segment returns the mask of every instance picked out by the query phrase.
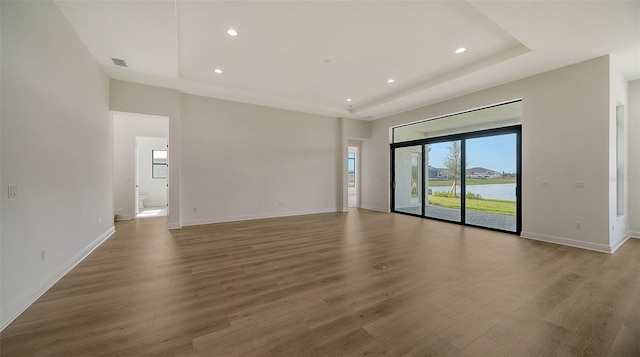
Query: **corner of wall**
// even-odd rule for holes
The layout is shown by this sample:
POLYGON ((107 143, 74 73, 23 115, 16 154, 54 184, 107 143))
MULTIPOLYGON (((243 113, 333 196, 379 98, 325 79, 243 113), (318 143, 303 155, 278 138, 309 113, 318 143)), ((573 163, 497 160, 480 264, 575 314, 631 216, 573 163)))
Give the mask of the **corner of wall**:
POLYGON ((630 196, 629 192, 630 188, 629 179, 630 164, 636 164, 630 158, 631 151, 629 150, 631 146, 629 132, 628 106, 629 102, 629 88, 627 80, 613 59, 609 56, 609 140, 609 160, 608 164, 609 182, 609 224, 608 228, 609 234, 609 243, 614 251, 628 239, 628 233, 630 229, 629 218, 630 196), (619 199, 619 186, 623 189, 624 204, 620 216, 619 199), (623 145, 622 150, 623 154, 621 159, 619 145, 623 145), (620 114, 622 118, 622 123, 620 128, 619 118, 620 114), (623 130, 623 134, 620 138, 620 130, 623 130))
POLYGON ((70 269, 113 233, 112 168, 113 157, 111 129, 108 106, 109 79, 53 1, 21 2, 1 2, 2 16, 2 127, 2 184, 19 185, 18 195, 10 200, 2 199, 2 261, 0 326, 6 326, 70 269), (79 74, 71 80, 67 77, 69 73, 79 74), (44 167, 48 175, 40 174, 44 167), (71 218, 74 224, 64 223, 71 218))
POLYGON ((628 158, 628 173, 627 177, 628 181, 628 205, 629 229, 634 237, 640 237, 640 79, 628 82, 627 128, 628 158))
MULTIPOLYGON (((5 117, 2 113, 2 98, 4 98, 2 94, 2 84, 3 80, 1 79, 2 75, 2 35, 5 31, 2 28, 2 6, 3 2, 0 1, 0 147, 1 149, 2 125, 2 121, 1 118, 5 117)), ((0 252, 2 252, 2 211, 2 205, 0 202, 0 252)), ((0 308, 0 331, 4 330, 5 324, 3 323, 5 314, 1 311, 2 309, 0 308)), ((2 294, 3 286, 2 282, 0 282, 0 307, 3 305, 2 300, 3 292, 2 294)), ((0 164, 0 187, 4 187, 4 183, 2 179, 1 162, 0 164)), ((2 276, 2 254, 0 254, 0 280, 2 276)))
POLYGON ((91 243, 48 276, 43 279, 30 291, 25 293, 19 298, 7 305, 3 304, 0 313, 0 332, 12 322, 30 306, 36 301, 63 277, 108 239, 115 233, 115 227, 111 226, 102 234, 91 243))

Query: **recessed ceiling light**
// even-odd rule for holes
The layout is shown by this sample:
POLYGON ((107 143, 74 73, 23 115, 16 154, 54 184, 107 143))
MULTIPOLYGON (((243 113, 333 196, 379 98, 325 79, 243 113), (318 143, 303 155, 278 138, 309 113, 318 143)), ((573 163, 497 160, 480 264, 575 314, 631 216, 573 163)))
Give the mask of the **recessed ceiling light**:
POLYGON ((391 84, 395 82, 395 80, 391 78, 392 79, 388 79, 387 82, 387 83, 391 84))
POLYGON ((462 53, 466 51, 466 48, 462 47, 458 48, 454 51, 457 55, 458 54, 462 53))
POLYGON ((226 31, 228 35, 233 36, 234 36, 234 37, 238 35, 238 34, 237 30, 233 29, 234 28, 230 28, 226 31))
POLYGON ((347 98, 346 101, 348 102, 352 102, 352 99, 351 98, 347 98))
POLYGON ((221 69, 217 68, 213 70, 215 71, 214 72, 218 74, 221 74, 223 71, 221 69))

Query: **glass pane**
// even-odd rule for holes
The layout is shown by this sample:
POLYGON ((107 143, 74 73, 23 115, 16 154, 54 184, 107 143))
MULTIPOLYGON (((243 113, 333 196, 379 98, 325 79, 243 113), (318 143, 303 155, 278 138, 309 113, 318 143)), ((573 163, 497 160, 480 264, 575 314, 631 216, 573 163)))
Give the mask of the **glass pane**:
POLYGON ((467 154, 466 165, 466 210, 465 217, 466 223, 474 225, 515 232, 516 228, 516 162, 516 143, 517 135, 509 134, 470 139, 466 140, 466 150, 467 154))
POLYGON ((435 118, 403 126, 395 127, 393 131, 393 142, 397 143, 420 139, 439 137, 449 135, 462 133, 516 125, 521 124, 522 120, 522 101, 509 103, 447 116, 443 117, 435 118))
POLYGON ((153 163, 166 163, 167 161, 167 151, 165 150, 152 150, 152 155, 153 163))
POLYGON ((395 149, 395 175, 394 179, 395 185, 395 211, 422 215, 422 200, 421 167, 422 145, 414 146, 395 149))
POLYGON ((348 156, 348 186, 351 187, 355 187, 355 153, 349 151, 348 156))
POLYGON ((167 178, 167 165, 165 164, 153 164, 153 173, 152 177, 155 178, 167 178))
POLYGON ((461 202, 460 196, 461 174, 461 144, 459 140, 425 145, 425 170, 429 169, 426 181, 428 189, 428 200, 426 204, 426 211, 425 216, 435 218, 452 221, 461 222, 461 216, 460 210, 461 202))

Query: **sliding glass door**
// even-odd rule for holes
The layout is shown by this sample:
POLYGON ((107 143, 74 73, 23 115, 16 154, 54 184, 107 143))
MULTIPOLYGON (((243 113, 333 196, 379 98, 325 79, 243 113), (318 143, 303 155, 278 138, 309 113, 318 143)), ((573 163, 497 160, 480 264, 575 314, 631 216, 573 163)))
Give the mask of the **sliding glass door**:
POLYGON ((507 231, 515 232, 517 227, 517 133, 508 133, 510 134, 497 135, 466 139, 466 171, 465 220, 467 224, 507 231))
POLYGON ((425 170, 429 170, 426 176, 425 185, 427 187, 428 199, 425 203, 425 216, 450 221, 461 222, 461 166, 461 140, 450 141, 438 142, 424 145, 425 155, 425 170))
POLYGON ((422 215, 422 167, 421 163, 422 159, 422 144, 415 146, 404 147, 395 149, 394 156, 394 182, 395 186, 394 195, 394 203, 395 211, 409 214, 422 215))
POLYGON ((520 126, 511 127, 464 133, 440 137, 421 139, 392 145, 393 174, 392 193, 393 202, 392 211, 508 232, 520 233, 520 201, 518 186, 520 182, 520 126))

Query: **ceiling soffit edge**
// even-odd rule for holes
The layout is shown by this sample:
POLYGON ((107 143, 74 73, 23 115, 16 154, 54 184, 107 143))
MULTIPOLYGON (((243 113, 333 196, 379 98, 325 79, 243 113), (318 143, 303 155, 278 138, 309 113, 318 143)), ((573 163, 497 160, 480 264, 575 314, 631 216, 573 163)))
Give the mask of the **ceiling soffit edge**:
POLYGON ((460 77, 492 66, 531 52, 530 49, 522 44, 518 45, 494 55, 488 56, 473 63, 432 77, 392 94, 375 100, 352 109, 352 113, 357 115, 366 111, 370 111, 374 110, 378 107, 413 94, 430 89, 438 85, 455 79, 460 77))

